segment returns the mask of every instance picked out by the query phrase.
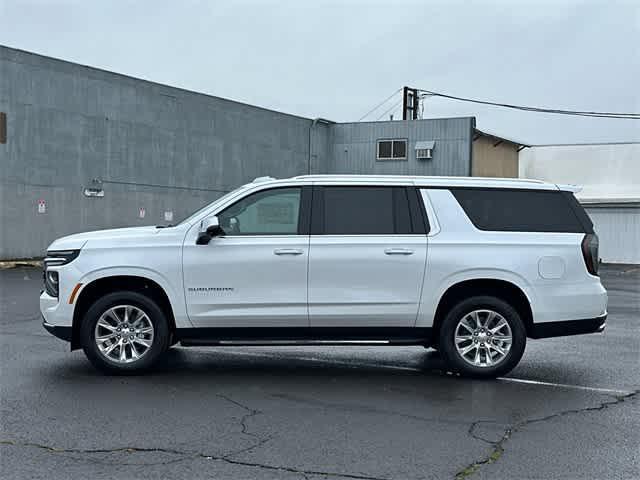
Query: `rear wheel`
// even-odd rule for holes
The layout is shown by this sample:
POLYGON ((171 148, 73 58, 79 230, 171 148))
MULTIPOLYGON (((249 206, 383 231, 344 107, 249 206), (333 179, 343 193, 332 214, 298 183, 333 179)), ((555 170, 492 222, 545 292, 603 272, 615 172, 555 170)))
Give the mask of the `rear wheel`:
POLYGON ((136 292, 121 291, 109 294, 97 300, 86 313, 81 329, 81 340, 84 352, 93 365, 104 372, 112 374, 136 374, 149 370, 168 348, 170 335, 166 316, 153 300, 136 292))
POLYGON ((517 311, 503 300, 489 296, 477 296, 465 300, 454 306, 446 316, 440 329, 439 342, 440 351, 451 368, 456 371, 468 376, 490 378, 506 374, 516 366, 523 355, 526 344, 526 329, 517 311))

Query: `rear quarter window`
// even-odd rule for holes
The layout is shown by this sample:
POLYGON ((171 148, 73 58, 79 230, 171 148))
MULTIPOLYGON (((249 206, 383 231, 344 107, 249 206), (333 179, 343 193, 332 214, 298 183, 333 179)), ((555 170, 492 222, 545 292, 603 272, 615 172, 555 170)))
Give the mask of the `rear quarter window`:
POLYGON ((574 209, 579 209, 589 222, 584 210, 569 192, 537 190, 487 189, 475 188, 452 188, 450 190, 477 229, 491 231, 553 232, 578 233, 589 233, 590 226, 584 224, 585 220, 579 217, 574 209), (566 196, 568 192, 576 205, 572 204, 566 196))

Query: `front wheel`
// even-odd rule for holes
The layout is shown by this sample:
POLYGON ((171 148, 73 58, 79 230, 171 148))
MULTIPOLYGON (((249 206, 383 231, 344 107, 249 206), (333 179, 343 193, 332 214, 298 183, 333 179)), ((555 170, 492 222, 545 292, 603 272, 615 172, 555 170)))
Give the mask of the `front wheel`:
POLYGON ((94 366, 106 373, 113 374, 135 374, 143 372, 151 368, 168 347, 170 335, 166 316, 153 300, 137 292, 122 291, 108 294, 96 301, 85 314, 81 329, 81 341, 85 354, 94 366))
POLYGON ((455 371, 468 376, 483 378, 492 378, 506 374, 518 364, 524 352, 526 344, 526 329, 517 311, 510 305, 499 298, 488 296, 479 296, 466 299, 452 308, 446 316, 440 329, 439 344, 441 352, 449 366, 455 371))

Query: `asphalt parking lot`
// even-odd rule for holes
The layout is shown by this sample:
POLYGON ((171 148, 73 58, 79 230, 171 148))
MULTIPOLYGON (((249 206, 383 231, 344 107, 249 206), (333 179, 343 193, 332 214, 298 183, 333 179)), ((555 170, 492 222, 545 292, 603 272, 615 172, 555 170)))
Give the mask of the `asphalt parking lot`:
POLYGON ((246 348, 173 349, 156 374, 140 377, 106 377, 93 370, 81 351, 68 353, 68 345, 43 330, 37 305, 42 273, 36 268, 15 268, 0 271, 0 421, 0 477, 61 479, 110 478, 133 479, 181 478, 294 479, 410 479, 499 478, 626 479, 640 477, 640 266, 603 267, 602 276, 610 296, 608 326, 604 334, 530 341, 521 364, 505 380, 477 381, 447 375, 436 352, 416 347, 246 348))

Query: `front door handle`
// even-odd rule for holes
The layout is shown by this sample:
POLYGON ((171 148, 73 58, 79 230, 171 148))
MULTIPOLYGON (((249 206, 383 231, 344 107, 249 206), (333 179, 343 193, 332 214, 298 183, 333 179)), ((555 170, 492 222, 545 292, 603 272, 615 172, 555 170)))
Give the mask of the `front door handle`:
POLYGON ((299 255, 303 254, 303 250, 301 249, 283 248, 285 249, 278 249, 274 250, 274 254, 277 255, 299 255))
POLYGON ((387 248, 389 249, 385 249, 384 253, 388 255, 410 255, 414 253, 414 251, 410 249, 404 248, 387 248))

